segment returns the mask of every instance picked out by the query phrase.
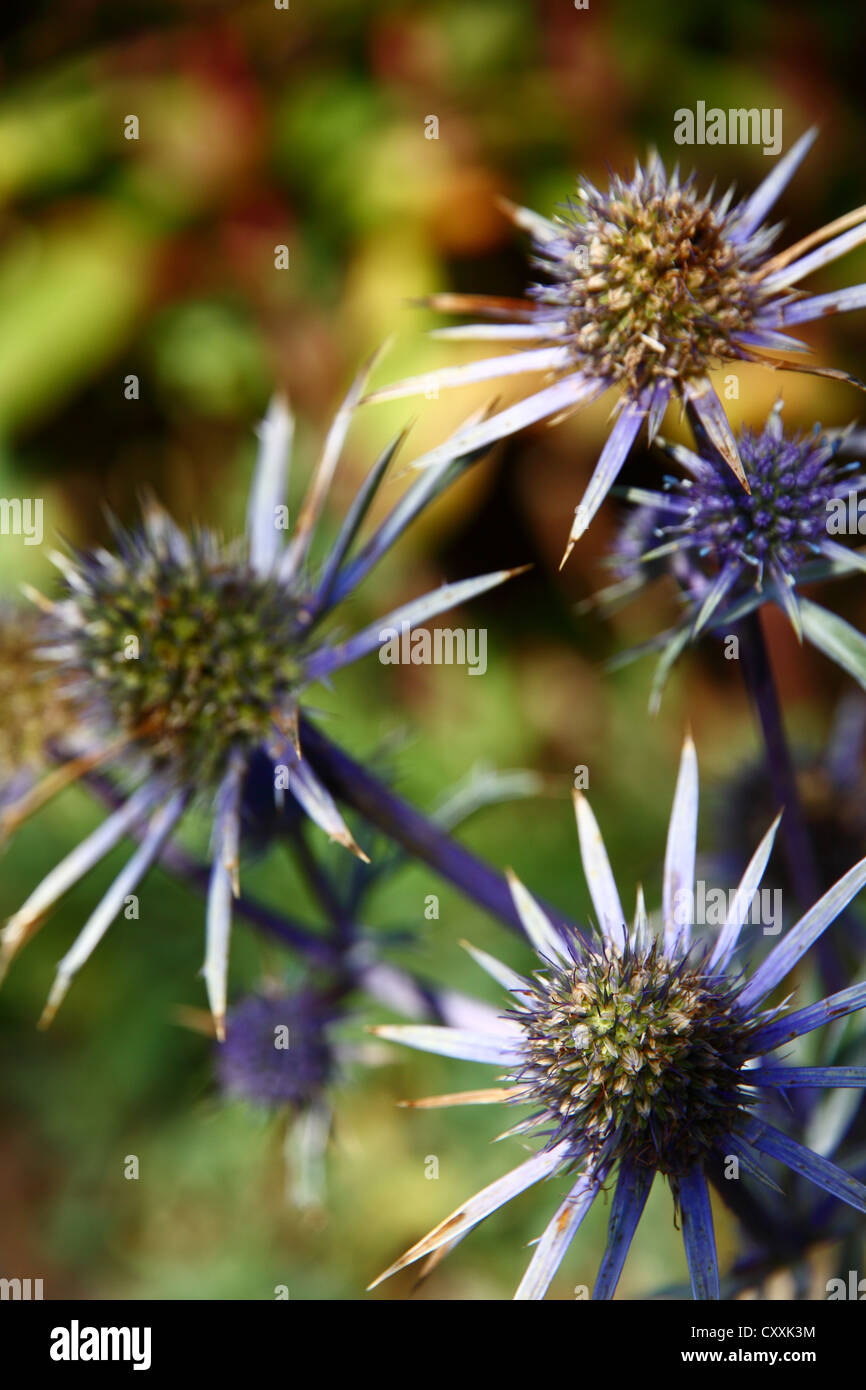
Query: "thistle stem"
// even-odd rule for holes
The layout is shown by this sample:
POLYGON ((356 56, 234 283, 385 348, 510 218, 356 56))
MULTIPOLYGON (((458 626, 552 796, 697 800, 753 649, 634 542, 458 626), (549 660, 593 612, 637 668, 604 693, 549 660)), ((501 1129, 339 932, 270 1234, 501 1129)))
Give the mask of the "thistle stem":
MULTIPOLYGON (((780 838, 791 883, 801 911, 807 911, 821 896, 821 881, 811 835, 801 802, 795 767, 786 735, 783 717, 760 614, 756 611, 747 616, 738 627, 744 681, 753 704, 763 738, 766 768, 776 804, 784 811, 780 827, 780 838)), ((817 943, 818 960, 827 986, 833 990, 841 988, 844 982, 834 953, 825 937, 817 943)))
MULTIPOLYGON (((794 764, 791 755, 759 610, 755 610, 738 625, 744 681, 757 715, 763 738, 767 771, 777 805, 784 813, 780 828, 780 838, 793 890, 802 912, 807 910, 821 897, 821 881, 811 836, 801 802, 794 764)), ((726 473, 727 465, 710 438, 693 405, 688 403, 686 413, 701 455, 713 460, 722 474, 726 473)), ((816 954, 825 984, 835 992, 846 982, 825 935, 816 945, 816 954)))
POLYGON ((312 854, 302 826, 295 826, 292 835, 292 840, 296 861, 310 889, 332 923, 334 950, 339 953, 350 949, 356 939, 356 925, 353 914, 347 910, 336 891, 312 854))
MULTIPOLYGON (((523 929, 505 878, 455 841, 445 832, 356 763, 315 727, 302 718, 300 730, 301 746, 312 767, 331 792, 405 849, 412 857, 425 863, 502 923, 523 934, 523 929)), ((547 914, 555 926, 569 926, 567 919, 555 909, 544 905, 547 914)))

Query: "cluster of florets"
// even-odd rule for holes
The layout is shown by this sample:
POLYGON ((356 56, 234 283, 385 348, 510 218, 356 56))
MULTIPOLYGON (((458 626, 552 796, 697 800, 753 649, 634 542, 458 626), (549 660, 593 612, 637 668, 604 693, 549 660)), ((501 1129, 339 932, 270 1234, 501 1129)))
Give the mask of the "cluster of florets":
POLYGON ((637 1161, 674 1175, 717 1148, 748 1104, 744 1067, 753 1026, 736 1008, 737 989, 729 979, 709 974, 688 958, 672 962, 653 944, 645 954, 629 948, 622 954, 608 948, 589 954, 571 970, 555 968, 536 978, 524 1007, 514 1012, 526 1033, 527 1061, 513 1079, 545 1106, 545 1119, 554 1121, 551 1143, 573 1138, 576 1155, 600 1155, 614 1139, 618 1155, 632 1154, 637 1161))
POLYGON ((77 690, 108 724, 138 741, 154 763, 206 787, 218 783, 232 748, 252 749, 272 738, 300 676, 299 602, 276 577, 257 575, 240 555, 204 531, 188 538, 163 521, 159 526, 149 522, 137 533, 122 535, 117 556, 103 551, 87 556, 67 581, 73 611, 60 640, 73 648, 66 664, 77 690))
POLYGON ((724 568, 728 562, 742 562, 751 567, 754 579, 760 580, 772 560, 782 573, 792 573, 805 561, 814 557, 828 537, 828 520, 832 505, 844 492, 847 477, 860 465, 837 462, 839 441, 828 442, 817 427, 811 433, 793 435, 744 429, 738 437, 738 445, 752 490, 746 493, 724 469, 709 470, 675 489, 690 502, 688 514, 675 526, 663 527, 664 535, 687 534, 690 550, 724 568))
POLYGON ((763 430, 742 429, 736 439, 751 486, 747 493, 729 471, 676 446, 664 445, 675 459, 686 459, 691 477, 667 480, 664 494, 641 493, 619 534, 611 559, 616 573, 633 588, 663 572, 671 572, 686 592, 701 601, 715 582, 732 601, 769 581, 789 587, 809 575, 808 564, 844 554, 835 537, 840 510, 847 515, 863 484, 861 464, 839 459, 845 436, 828 439, 817 426, 807 434, 784 434, 778 405, 763 430))
POLYGON ((267 1107, 286 1105, 302 1110, 322 1095, 333 1074, 334 1055, 327 1033, 330 1016, 318 998, 307 990, 293 994, 250 995, 228 1013, 226 1037, 217 1054, 218 1073, 222 1087, 230 1095, 267 1107))
POLYGON ((739 244, 728 236, 731 218, 725 203, 714 208, 709 197, 697 198, 691 178, 681 185, 675 176, 668 180, 657 160, 646 170, 639 168, 630 183, 615 175, 606 193, 581 179, 577 200, 570 203, 557 220, 560 238, 537 245, 537 262, 551 283, 529 289, 536 300, 562 309, 568 326, 566 337, 577 365, 588 375, 624 382, 635 392, 657 378, 672 380, 703 372, 723 359, 743 354, 735 339, 747 329, 769 296, 749 268, 759 249, 749 238, 739 244))

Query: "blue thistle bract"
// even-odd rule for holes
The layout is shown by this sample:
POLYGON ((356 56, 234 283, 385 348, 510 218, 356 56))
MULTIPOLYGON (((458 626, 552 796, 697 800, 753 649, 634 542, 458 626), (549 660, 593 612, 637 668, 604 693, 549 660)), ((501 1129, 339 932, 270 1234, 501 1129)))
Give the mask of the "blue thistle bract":
POLYGON ((752 974, 744 977, 735 960, 740 934, 771 852, 779 818, 767 831, 732 898, 726 920, 714 942, 693 941, 688 905, 694 901, 698 782, 694 745, 685 740, 667 841, 660 932, 651 931, 640 890, 632 926, 628 927, 600 833, 585 797, 575 797, 582 861, 597 918, 599 943, 588 943, 574 931, 558 930, 519 881, 511 875, 513 898, 542 966, 531 981, 482 951, 470 950, 479 964, 511 993, 513 1004, 496 1031, 393 1025, 374 1029, 380 1035, 413 1047, 494 1065, 506 1085, 413 1103, 422 1106, 487 1103, 529 1105, 531 1114, 507 1132, 536 1135, 543 1143, 536 1154, 463 1204, 391 1266, 381 1279, 454 1243, 491 1212, 541 1179, 569 1172, 571 1188, 541 1236, 515 1297, 543 1298, 576 1230, 600 1190, 616 1174, 609 1238, 593 1297, 611 1298, 656 1173, 667 1175, 679 1208, 694 1297, 719 1298, 719 1274, 707 1183, 731 1159, 762 1178, 761 1155, 779 1161, 858 1210, 866 1212, 866 1185, 759 1117, 757 1107, 764 1088, 866 1086, 866 1067, 790 1067, 774 1063, 774 1050, 826 1022, 866 1007, 866 983, 791 1013, 767 1005, 768 998, 866 882, 866 859, 860 861, 782 937, 752 974))

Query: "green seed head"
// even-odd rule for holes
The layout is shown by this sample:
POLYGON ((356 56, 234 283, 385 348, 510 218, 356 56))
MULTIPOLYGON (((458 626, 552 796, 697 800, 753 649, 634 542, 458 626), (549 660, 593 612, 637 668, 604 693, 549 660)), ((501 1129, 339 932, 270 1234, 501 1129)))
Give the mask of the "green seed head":
POLYGON ((589 375, 626 383, 634 392, 658 379, 677 379, 702 373, 732 356, 743 356, 742 348, 733 349, 732 339, 749 326, 763 297, 739 247, 726 235, 724 219, 706 200, 698 200, 689 183, 682 187, 665 183, 662 174, 640 172, 629 185, 617 180, 606 195, 586 184, 581 191, 581 203, 562 219, 562 234, 569 253, 542 247, 540 261, 556 284, 536 293, 543 302, 562 306, 569 329, 567 338, 579 367, 589 375))
POLYGON ((299 604, 278 580, 260 577, 206 536, 173 549, 149 544, 146 532, 119 560, 99 556, 87 563, 85 592, 71 591, 81 617, 79 666, 86 679, 86 689, 108 715, 112 726, 135 738, 153 761, 202 786, 218 783, 233 747, 251 748, 273 738, 278 717, 289 709, 300 675, 299 604))
POLYGON ((715 1147, 728 1132, 744 1104, 742 1067, 749 1054, 749 1027, 734 1007, 735 990, 685 962, 671 963, 653 948, 645 955, 593 954, 572 973, 558 971, 536 983, 537 997, 521 1019, 527 1031, 528 1064, 518 1079, 545 1103, 559 1123, 561 1138, 573 1134, 576 1142, 597 1153, 616 1136, 617 1151, 668 1173, 678 1173, 715 1147))

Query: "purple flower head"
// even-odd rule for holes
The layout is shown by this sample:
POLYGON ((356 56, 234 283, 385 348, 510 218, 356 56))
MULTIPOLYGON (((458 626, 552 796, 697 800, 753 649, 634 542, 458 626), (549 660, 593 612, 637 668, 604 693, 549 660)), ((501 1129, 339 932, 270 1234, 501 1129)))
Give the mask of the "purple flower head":
POLYGON ((866 284, 817 295, 804 295, 797 287, 802 279, 866 240, 866 213, 861 207, 778 254, 770 253, 779 229, 766 223, 767 216, 816 137, 812 129, 794 144, 750 197, 734 203, 732 189, 720 200, 698 194, 693 176, 681 182, 677 169, 668 176, 656 154, 628 180, 614 175, 605 192, 581 178, 576 197, 552 221, 524 208, 510 209, 515 222, 531 236, 542 281, 530 286, 527 300, 514 302, 475 296, 442 295, 431 303, 446 312, 476 313, 491 322, 440 331, 440 336, 517 346, 519 351, 405 380, 375 392, 369 399, 381 400, 514 375, 542 374, 543 384, 518 402, 476 423, 415 462, 415 468, 440 464, 459 447, 475 448, 505 437, 531 423, 568 414, 615 387, 621 391, 617 418, 575 515, 562 563, 590 523, 615 480, 645 420, 651 442, 674 395, 691 410, 741 487, 749 488, 749 470, 707 373, 729 361, 761 362, 790 369, 789 354, 805 350, 802 341, 785 331, 816 319, 866 306, 866 284))
POLYGON ((618 581, 597 593, 594 601, 609 607, 630 598, 660 575, 675 579, 683 611, 678 623, 620 661, 653 649, 662 651, 650 705, 657 706, 668 671, 686 646, 706 630, 728 636, 739 621, 768 601, 777 603, 788 617, 799 640, 808 640, 866 687, 866 639, 847 622, 800 594, 797 587, 866 571, 866 552, 835 538, 848 532, 866 481, 860 462, 843 461, 848 431, 823 434, 817 424, 809 434, 787 434, 781 426, 782 401, 774 405, 763 431, 741 430, 738 435, 739 454, 749 463, 752 490, 746 493, 714 460, 681 445, 658 441, 686 477, 667 478, 664 490, 627 489, 625 495, 634 506, 608 558, 618 581))
POLYGON ((786 434, 781 426, 781 403, 774 408, 763 431, 741 430, 737 437, 739 452, 748 468, 751 490, 747 494, 733 479, 696 454, 680 448, 671 449, 671 455, 689 466, 689 478, 669 486, 664 503, 637 507, 647 530, 652 513, 654 542, 644 552, 650 559, 659 552, 686 556, 697 593, 724 574, 726 596, 741 597, 751 588, 760 590, 767 579, 792 588, 804 564, 822 556, 833 561, 841 550, 846 560, 850 554, 832 540, 828 528, 835 505, 866 486, 859 463, 839 462, 842 439, 824 437, 817 424, 809 434, 786 434))
POLYGON ((217 1051, 217 1067, 221 1086, 227 1094, 270 1108, 288 1105, 300 1110, 319 1100, 334 1075, 335 1055, 327 1034, 332 1015, 314 993, 307 990, 292 994, 254 994, 246 997, 228 1011, 225 1043, 217 1051))
POLYGON ((866 1007, 866 985, 861 984, 793 1012, 769 1002, 779 986, 866 883, 866 858, 853 867, 775 944, 753 972, 745 974, 738 958, 741 933, 769 857, 780 818, 768 829, 730 900, 724 924, 715 936, 707 937, 696 915, 695 871, 698 800, 697 760, 689 738, 682 753, 665 854, 660 922, 649 923, 640 889, 632 925, 627 922, 597 823, 584 797, 575 797, 581 857, 596 916, 598 944, 554 926, 534 898, 512 875, 513 896, 540 966, 531 979, 485 953, 473 950, 474 959, 511 995, 512 1004, 497 1028, 386 1026, 373 1031, 405 1045, 494 1066, 505 1085, 432 1099, 419 1105, 497 1103, 527 1107, 529 1113, 507 1132, 538 1139, 537 1153, 472 1197, 392 1265, 383 1278, 459 1239, 498 1207, 541 1180, 567 1173, 569 1189, 536 1245, 516 1298, 543 1298, 578 1227, 601 1189, 616 1175, 609 1234, 593 1297, 611 1298, 656 1173, 667 1177, 679 1210, 693 1293, 696 1298, 719 1298, 719 1272, 707 1181, 725 1191, 724 1171, 732 1159, 760 1181, 765 1160, 776 1160, 860 1212, 866 1211, 866 1185, 760 1116, 760 1098, 775 1089, 866 1087, 866 1066, 779 1066, 774 1052, 826 1023, 866 1007))

